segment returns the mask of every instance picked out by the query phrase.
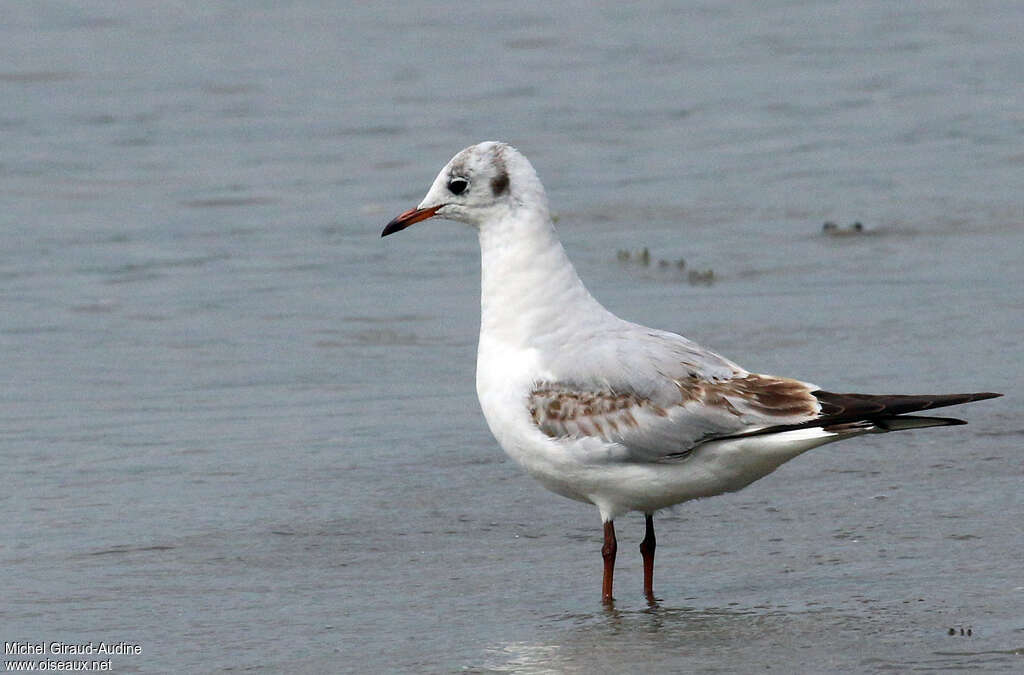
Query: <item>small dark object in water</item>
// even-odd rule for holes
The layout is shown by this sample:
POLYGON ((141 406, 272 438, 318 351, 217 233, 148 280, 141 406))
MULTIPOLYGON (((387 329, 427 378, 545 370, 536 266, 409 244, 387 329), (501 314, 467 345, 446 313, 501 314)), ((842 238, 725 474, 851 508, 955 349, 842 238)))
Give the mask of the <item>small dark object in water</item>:
MULTIPOLYGON (((684 258, 673 260, 661 258, 653 259, 648 246, 638 250, 618 249, 616 255, 617 262, 624 264, 634 264, 646 267, 651 266, 652 261, 656 261, 658 269, 667 270, 674 267, 679 272, 683 272, 686 268, 686 262, 684 258)), ((689 279, 691 283, 710 283, 713 273, 710 269, 703 272, 691 271, 689 279)))
POLYGON ((713 269, 708 269, 703 271, 695 270, 690 270, 688 274, 688 280, 690 284, 695 285, 699 284, 710 285, 714 282, 714 274, 713 269))
POLYGON ((834 221, 827 221, 823 223, 822 232, 828 235, 835 236, 845 236, 857 234, 864 232, 864 226, 860 221, 856 221, 850 225, 844 228, 840 227, 834 221))
POLYGON ((638 264, 649 267, 651 259, 649 248, 645 247, 637 252, 636 250, 635 256, 631 251, 624 249, 619 249, 617 252, 617 260, 624 263, 634 261, 638 264))

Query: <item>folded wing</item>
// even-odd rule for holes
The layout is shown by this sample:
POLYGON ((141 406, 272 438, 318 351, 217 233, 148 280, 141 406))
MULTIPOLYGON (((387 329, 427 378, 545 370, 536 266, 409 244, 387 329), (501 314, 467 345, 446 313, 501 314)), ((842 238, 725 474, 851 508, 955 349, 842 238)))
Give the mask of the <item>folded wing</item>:
POLYGON ((990 392, 940 395, 892 395, 842 394, 823 391, 811 384, 787 378, 740 372, 729 378, 703 378, 695 374, 672 379, 679 394, 671 401, 657 401, 625 388, 612 386, 586 387, 564 382, 539 382, 528 397, 529 412, 540 431, 553 438, 597 437, 623 447, 620 459, 631 461, 657 461, 680 456, 707 441, 817 427, 828 429, 886 431, 958 423, 956 419, 904 416, 910 413, 1000 396, 990 392))
POLYGON ((530 394, 528 402, 530 414, 540 430, 550 437, 599 437, 627 448, 624 459, 639 461, 656 461, 668 456, 681 454, 711 439, 746 433, 767 427, 781 425, 797 425, 815 419, 821 412, 821 403, 813 394, 816 386, 791 379, 740 372, 733 377, 709 379, 693 374, 673 379, 676 395, 667 400, 663 394, 658 401, 622 387, 583 387, 569 383, 552 382, 538 383, 530 394))

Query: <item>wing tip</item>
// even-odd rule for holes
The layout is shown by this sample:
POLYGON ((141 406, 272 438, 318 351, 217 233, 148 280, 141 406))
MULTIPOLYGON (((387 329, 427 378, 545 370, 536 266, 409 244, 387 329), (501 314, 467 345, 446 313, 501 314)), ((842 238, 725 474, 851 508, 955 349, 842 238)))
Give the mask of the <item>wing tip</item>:
POLYGON ((1004 394, 993 392, 982 392, 947 394, 919 394, 905 395, 842 393, 819 390, 810 393, 818 400, 821 410, 821 416, 835 418, 839 421, 897 415, 962 404, 1000 397, 1004 394))
POLYGON ((871 422, 881 430, 888 432, 933 427, 967 425, 968 421, 956 418, 919 416, 913 415, 895 415, 897 416, 877 418, 871 422))

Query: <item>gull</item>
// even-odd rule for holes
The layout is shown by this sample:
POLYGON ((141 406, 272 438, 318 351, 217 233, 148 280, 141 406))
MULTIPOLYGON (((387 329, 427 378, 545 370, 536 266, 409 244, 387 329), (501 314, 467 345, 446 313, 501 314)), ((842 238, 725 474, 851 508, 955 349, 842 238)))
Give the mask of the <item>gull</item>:
POLYGON ((645 535, 640 546, 644 572, 643 593, 652 604, 655 539, 653 514, 685 501, 741 490, 809 449, 866 434, 966 423, 959 419, 913 415, 909 413, 1001 396, 990 392, 934 395, 876 395, 829 392, 804 381, 752 372, 678 334, 650 328, 621 319, 602 306, 586 289, 557 237, 542 184, 527 158, 507 143, 485 141, 462 150, 440 171, 420 205, 395 217, 382 231, 382 238, 433 217, 463 222, 477 230, 481 253, 481 317, 476 376, 478 399, 490 430, 504 451, 544 486, 557 494, 596 506, 604 527, 602 601, 611 603, 616 550, 615 518, 633 510, 645 514, 645 535))

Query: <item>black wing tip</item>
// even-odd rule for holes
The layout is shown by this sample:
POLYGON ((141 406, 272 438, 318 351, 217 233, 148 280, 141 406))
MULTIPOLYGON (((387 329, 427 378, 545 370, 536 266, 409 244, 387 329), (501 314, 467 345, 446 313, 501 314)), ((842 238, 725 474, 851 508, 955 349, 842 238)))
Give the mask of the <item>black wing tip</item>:
POLYGON ((821 406, 821 413, 814 419, 799 423, 769 427, 752 432, 758 434, 816 427, 826 428, 861 423, 871 423, 885 430, 895 430, 934 426, 967 425, 966 421, 953 418, 939 418, 915 416, 906 414, 932 409, 999 397, 1004 394, 992 392, 980 392, 961 394, 929 395, 880 395, 830 392, 822 390, 816 390, 810 393, 817 398, 821 406))
POLYGON ((993 392, 981 392, 950 394, 900 395, 845 393, 841 393, 817 390, 810 393, 821 403, 823 416, 836 416, 859 415, 863 417, 869 417, 880 414, 902 414, 1001 397, 1004 394, 993 392))

